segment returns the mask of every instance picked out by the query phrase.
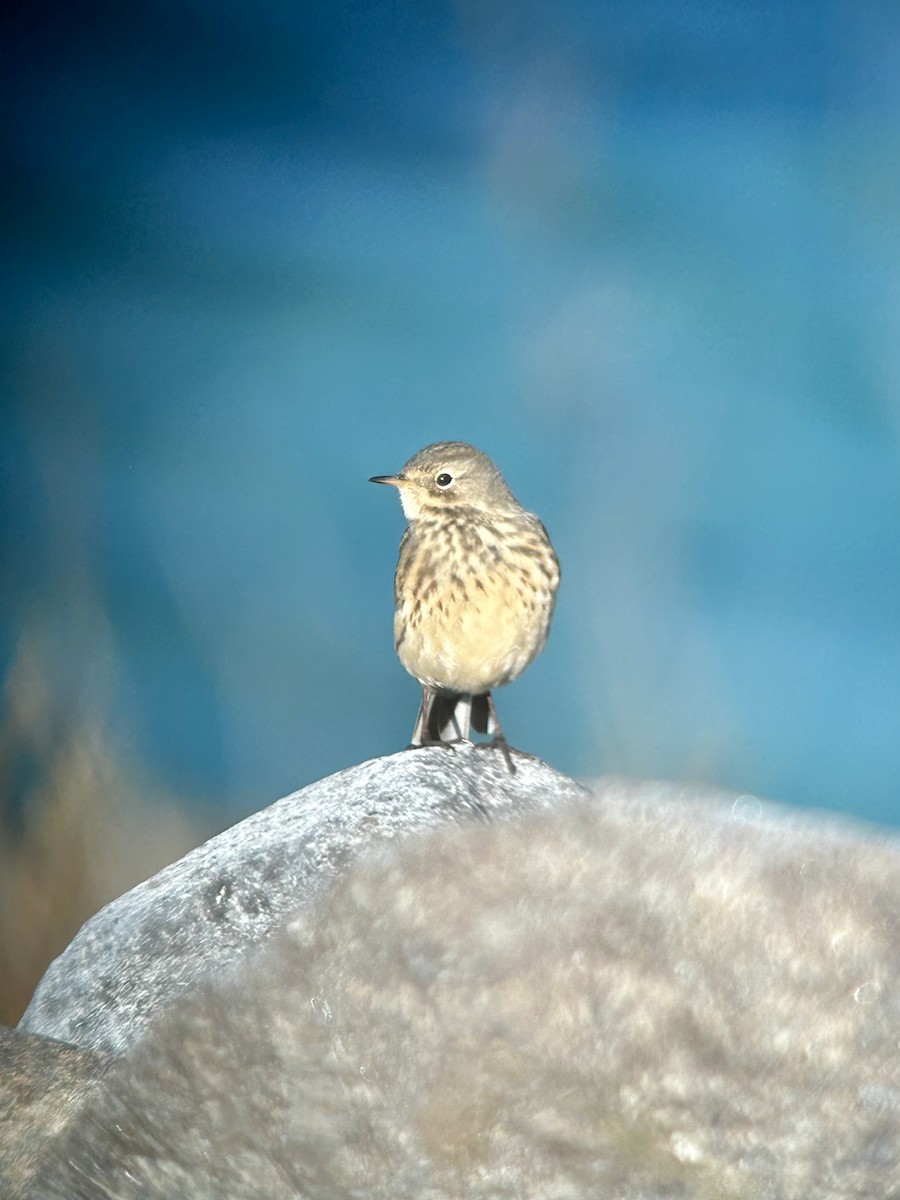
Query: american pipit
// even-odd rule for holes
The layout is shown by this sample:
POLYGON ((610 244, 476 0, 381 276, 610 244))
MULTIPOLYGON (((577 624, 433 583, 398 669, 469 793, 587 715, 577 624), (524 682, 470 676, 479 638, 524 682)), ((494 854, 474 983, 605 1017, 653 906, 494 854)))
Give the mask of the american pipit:
POLYGON ((412 738, 413 746, 469 738, 470 727, 495 737, 512 765, 491 695, 492 690, 517 678, 541 651, 547 639, 560 577, 559 563, 543 524, 516 501, 492 460, 472 446, 458 441, 431 444, 413 456, 397 475, 372 477, 371 482, 396 485, 409 524, 401 541, 395 580, 395 645, 404 668, 422 684, 423 696, 412 738))

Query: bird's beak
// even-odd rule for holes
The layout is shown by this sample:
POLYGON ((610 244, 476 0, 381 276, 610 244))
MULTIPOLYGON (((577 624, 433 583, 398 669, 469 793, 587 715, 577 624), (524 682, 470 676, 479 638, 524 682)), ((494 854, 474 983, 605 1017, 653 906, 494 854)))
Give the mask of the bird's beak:
POLYGON ((385 476, 377 476, 369 478, 369 482, 396 486, 400 486, 406 481, 401 475, 387 475, 385 476))

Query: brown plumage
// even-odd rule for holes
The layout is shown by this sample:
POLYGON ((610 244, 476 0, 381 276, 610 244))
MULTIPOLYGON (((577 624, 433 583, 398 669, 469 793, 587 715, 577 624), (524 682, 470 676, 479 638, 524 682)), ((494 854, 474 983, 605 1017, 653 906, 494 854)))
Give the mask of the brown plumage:
POLYGON ((401 542, 395 580, 395 644, 403 666, 422 684, 423 698, 413 735, 413 745, 468 737, 471 726, 505 744, 490 692, 516 678, 543 649, 550 627, 560 575, 558 560, 541 521, 518 504, 493 462, 475 447, 458 441, 429 445, 412 457, 397 475, 373 477, 372 482, 396 485, 409 524, 401 542))

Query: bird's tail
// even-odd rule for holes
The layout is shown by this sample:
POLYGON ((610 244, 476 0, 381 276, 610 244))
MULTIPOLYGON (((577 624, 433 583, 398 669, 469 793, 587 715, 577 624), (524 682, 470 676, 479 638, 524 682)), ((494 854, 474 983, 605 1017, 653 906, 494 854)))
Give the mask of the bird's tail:
POLYGON ((417 746, 437 742, 450 742, 469 739, 470 730, 487 735, 496 735, 497 728, 491 709, 489 693, 477 695, 435 692, 425 688, 412 739, 412 745, 417 746))

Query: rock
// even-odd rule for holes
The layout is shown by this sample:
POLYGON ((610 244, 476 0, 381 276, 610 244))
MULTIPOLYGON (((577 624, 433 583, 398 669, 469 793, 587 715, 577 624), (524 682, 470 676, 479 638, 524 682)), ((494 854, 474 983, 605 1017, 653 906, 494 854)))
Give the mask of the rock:
POLYGON ((377 842, 450 821, 497 819, 579 794, 580 785, 532 758, 514 751, 517 771, 510 776, 501 753, 490 748, 461 745, 447 748, 427 748, 370 761, 319 781, 259 812, 216 837, 105 907, 85 924, 68 948, 50 965, 20 1023, 20 1029, 100 1051, 121 1053, 140 1035, 149 1016, 213 972, 232 964, 263 940, 359 854, 377 842))
MULTIPOLYGON (((387 842, 380 791, 352 826, 354 863, 313 873, 332 880, 292 915, 282 908, 279 932, 225 973, 156 1008, 140 1039, 114 1063, 40 1176, 40 1200, 277 1200, 557 1198, 778 1197, 782 1200, 888 1200, 900 1194, 900 850, 884 836, 770 814, 749 797, 700 802, 681 789, 610 782, 587 801, 537 767, 550 791, 513 802, 501 772, 480 790, 480 805, 511 820, 449 824, 387 842)), ((403 757, 401 773, 452 759, 403 757)), ((436 794, 428 811, 448 812, 436 794)), ((348 842, 322 834, 317 845, 348 842)))
POLYGON ((81 1106, 108 1064, 108 1058, 48 1039, 0 1026, 0 1192, 5 1200, 33 1200, 35 1178, 46 1153, 55 1143, 81 1106))

